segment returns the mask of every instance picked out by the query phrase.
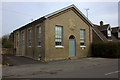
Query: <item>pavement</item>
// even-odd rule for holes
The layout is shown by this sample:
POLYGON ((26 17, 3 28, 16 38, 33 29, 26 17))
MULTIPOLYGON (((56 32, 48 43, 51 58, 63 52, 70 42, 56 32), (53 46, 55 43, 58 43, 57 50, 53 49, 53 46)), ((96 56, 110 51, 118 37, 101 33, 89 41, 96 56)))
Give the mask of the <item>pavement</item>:
MULTIPOLYGON (((82 58, 74 60, 67 60, 55 61, 44 63, 41 62, 21 57, 17 58, 19 57, 13 58, 13 57, 11 58, 16 60, 15 62, 20 59, 21 61, 22 59, 21 63, 12 63, 15 65, 11 66, 3 66, 3 78, 116 78, 120 77, 118 75, 120 72, 120 70, 118 70, 118 64, 120 61, 118 61, 119 59, 102 58, 92 58, 94 57, 88 58, 82 58), (28 61, 30 63, 27 63, 27 59, 28 61), (35 63, 33 62, 35 61, 35 63)), ((11 59, 10 57, 9 55, 9 59, 11 59)))

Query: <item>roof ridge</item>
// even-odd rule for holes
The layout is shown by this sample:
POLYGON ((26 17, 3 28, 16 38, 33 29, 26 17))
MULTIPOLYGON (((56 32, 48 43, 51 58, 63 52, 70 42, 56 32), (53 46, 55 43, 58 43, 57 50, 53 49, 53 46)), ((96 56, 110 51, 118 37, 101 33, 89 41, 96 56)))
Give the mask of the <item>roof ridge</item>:
POLYGON ((61 9, 55 11, 44 16, 46 18, 47 18, 53 15, 58 13, 67 9, 75 6, 73 3, 72 5, 70 5, 61 9))
POLYGON ((93 27, 93 23, 80 11, 73 3, 72 5, 70 5, 61 9, 49 14, 48 14, 43 17, 47 18, 51 16, 56 14, 65 10, 73 7, 74 9, 78 11, 79 15, 80 13, 82 17, 93 27))
POLYGON ((93 27, 93 25, 91 21, 78 9, 74 4, 72 4, 68 6, 63 8, 51 13, 37 19, 29 23, 28 23, 25 25, 15 30, 13 31, 15 31, 24 27, 35 22, 39 20, 43 20, 58 13, 65 10, 70 8, 74 8, 86 21, 93 27))
POLYGON ((107 25, 111 25, 109 24, 105 24, 102 26, 107 25))

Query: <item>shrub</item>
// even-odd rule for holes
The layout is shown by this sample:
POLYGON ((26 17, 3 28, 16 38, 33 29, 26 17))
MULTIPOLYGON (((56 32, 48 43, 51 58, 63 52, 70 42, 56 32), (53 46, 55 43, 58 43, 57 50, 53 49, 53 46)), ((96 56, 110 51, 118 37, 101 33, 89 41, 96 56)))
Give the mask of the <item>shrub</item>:
POLYGON ((10 35, 4 35, 0 40, 0 41, 2 44, 2 48, 14 48, 13 45, 13 36, 12 39, 11 39, 10 35))
POLYGON ((103 43, 105 42, 101 42, 97 43, 92 43, 92 54, 94 57, 98 57, 111 58, 120 58, 120 43, 118 42, 111 42, 103 43))

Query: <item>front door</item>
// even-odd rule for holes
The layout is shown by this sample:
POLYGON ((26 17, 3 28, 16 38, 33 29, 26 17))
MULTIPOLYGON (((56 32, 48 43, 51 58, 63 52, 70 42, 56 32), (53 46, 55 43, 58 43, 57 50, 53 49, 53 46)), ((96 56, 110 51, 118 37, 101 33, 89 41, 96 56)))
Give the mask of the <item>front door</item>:
POLYGON ((75 56, 75 37, 74 36, 70 36, 69 39, 69 57, 71 57, 75 56))

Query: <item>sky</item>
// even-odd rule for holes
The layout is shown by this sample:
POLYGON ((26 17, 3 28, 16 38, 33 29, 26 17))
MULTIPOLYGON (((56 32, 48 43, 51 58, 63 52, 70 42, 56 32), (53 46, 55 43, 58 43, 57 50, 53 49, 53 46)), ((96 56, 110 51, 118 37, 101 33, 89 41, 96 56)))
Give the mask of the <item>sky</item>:
POLYGON ((72 4, 74 4, 86 17, 86 9, 89 8, 88 13, 88 19, 94 24, 98 24, 99 26, 99 22, 102 20, 104 23, 105 24, 110 24, 112 28, 113 27, 117 27, 118 25, 118 2, 82 2, 76 1, 78 2, 73 1, 75 2, 2 2, 2 35, 8 34, 12 32, 12 31, 25 25, 26 24, 30 23, 33 20, 31 19, 35 20, 43 16, 51 13, 58 10, 68 6, 72 4))

